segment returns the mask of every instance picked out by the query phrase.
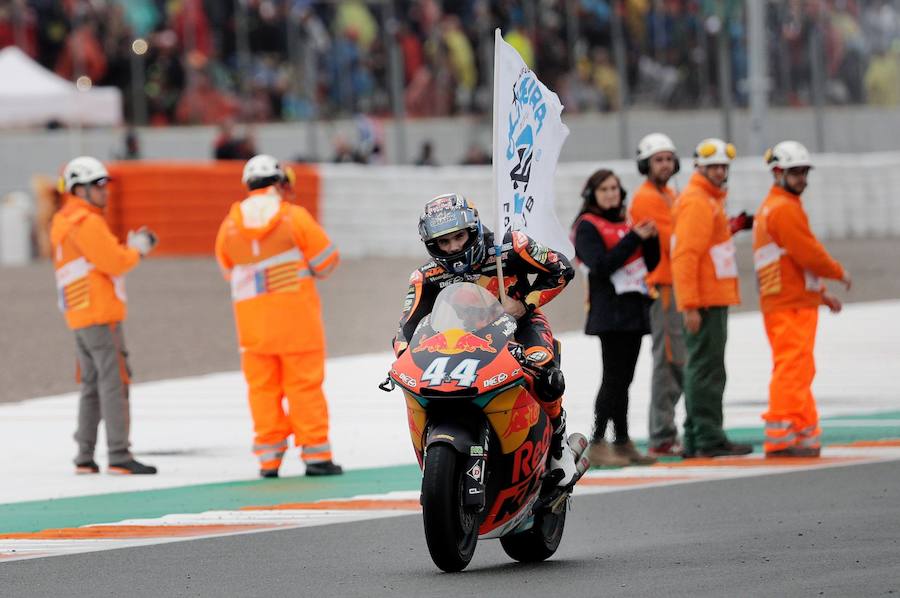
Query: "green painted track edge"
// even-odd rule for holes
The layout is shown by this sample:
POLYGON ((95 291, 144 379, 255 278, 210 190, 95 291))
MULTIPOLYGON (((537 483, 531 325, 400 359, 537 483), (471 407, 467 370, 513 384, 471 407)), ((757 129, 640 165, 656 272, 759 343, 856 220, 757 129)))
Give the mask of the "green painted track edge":
MULTIPOLYGON (((0 533, 23 533, 101 523, 111 523, 127 519, 154 518, 174 513, 196 513, 213 510, 232 510, 250 506, 266 506, 298 502, 307 502, 397 491, 415 491, 420 487, 421 475, 417 465, 404 465, 391 467, 351 470, 341 476, 327 477, 309 477, 301 476, 271 480, 255 480, 186 486, 172 488, 12 503, 0 505, 0 533)), ((853 427, 852 420, 900 420, 900 411, 860 415, 838 416, 821 419, 824 445, 861 441, 900 438, 900 425, 853 427)), ((757 451, 761 451, 762 431, 760 427, 728 428, 727 433, 731 441, 752 443, 757 451)))

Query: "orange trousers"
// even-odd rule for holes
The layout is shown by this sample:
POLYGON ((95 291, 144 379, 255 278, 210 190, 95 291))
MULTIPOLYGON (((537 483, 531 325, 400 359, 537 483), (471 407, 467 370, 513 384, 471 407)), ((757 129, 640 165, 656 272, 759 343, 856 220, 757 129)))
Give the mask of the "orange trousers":
POLYGON ((322 388, 324 377, 324 353, 318 352, 295 354, 261 354, 244 351, 242 355, 242 369, 249 389, 249 403, 254 425, 255 436, 253 448, 262 469, 277 469, 288 446, 287 439, 293 433, 295 445, 302 447, 302 459, 306 464, 332 460, 331 448, 328 440, 329 432, 329 421, 327 404, 322 388), (284 407, 285 398, 287 403, 287 413, 284 407))
POLYGON ((769 391, 769 409, 762 417, 765 421, 764 452, 783 450, 792 447, 819 447, 821 434, 816 406, 811 387, 815 374, 814 348, 818 317, 818 308, 780 309, 764 315, 764 321, 773 356, 773 368, 769 391))

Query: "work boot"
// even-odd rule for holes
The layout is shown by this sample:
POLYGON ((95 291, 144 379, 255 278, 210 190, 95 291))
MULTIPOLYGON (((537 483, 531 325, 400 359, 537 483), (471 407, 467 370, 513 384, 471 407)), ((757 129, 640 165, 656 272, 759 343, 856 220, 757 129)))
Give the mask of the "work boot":
POLYGON ((726 440, 720 444, 702 449, 697 449, 694 456, 702 458, 709 458, 746 455, 752 453, 753 449, 752 445, 748 444, 734 443, 726 440))
POLYGON ((115 475, 152 475, 157 473, 157 467, 146 465, 139 462, 136 460, 132 459, 128 461, 116 464, 109 463, 108 473, 115 475))
POLYGON ((312 463, 307 463, 305 474, 307 476, 322 476, 341 475, 343 471, 342 467, 331 460, 312 463))
POLYGON ((765 458, 782 458, 789 457, 812 458, 816 458, 820 457, 820 448, 816 447, 802 447, 796 446, 780 450, 765 452, 765 458))
POLYGON ((616 453, 612 447, 604 440, 598 440, 591 443, 588 455, 591 467, 624 467, 630 464, 630 459, 616 453))
POLYGON ((261 478, 268 478, 270 479, 279 477, 279 472, 278 468, 263 468, 265 469, 260 469, 259 474, 261 478))
POLYGON ((75 471, 76 475, 93 474, 99 473, 99 467, 97 463, 93 460, 88 461, 76 463, 76 467, 75 471))
POLYGON ((553 430, 550 446, 549 476, 556 481, 557 486, 564 487, 568 486, 577 480, 578 472, 575 453, 567 442, 565 410, 561 410, 560 416, 552 420, 553 430))
POLYGON ((651 465, 656 463, 657 459, 653 457, 644 455, 637 451, 637 450, 633 443, 630 440, 624 443, 613 443, 612 450, 615 454, 627 459, 631 465, 651 465))

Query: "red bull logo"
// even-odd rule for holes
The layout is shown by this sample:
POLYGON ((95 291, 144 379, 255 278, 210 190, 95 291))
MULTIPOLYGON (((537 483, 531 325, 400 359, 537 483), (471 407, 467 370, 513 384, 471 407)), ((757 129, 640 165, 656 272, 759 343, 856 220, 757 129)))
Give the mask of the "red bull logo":
POLYGON ((502 436, 504 438, 521 431, 529 429, 538 422, 540 406, 533 400, 525 392, 521 392, 513 406, 508 425, 502 436))
POLYGON ((497 353, 496 349, 492 347, 492 333, 483 338, 471 333, 466 333, 457 340, 454 348, 461 352, 473 352, 477 350, 486 351, 492 353, 497 353))
POLYGON ((483 351, 496 354, 497 349, 492 346, 492 333, 483 337, 457 329, 439 333, 424 339, 413 349, 414 353, 425 351, 431 353, 438 352, 444 354, 456 354, 465 352, 470 353, 477 351, 483 351))
POLYGON ((444 333, 437 333, 437 334, 422 340, 417 347, 413 348, 413 353, 416 353, 427 350, 430 354, 436 351, 446 352, 443 350, 447 349, 447 340, 444 333))

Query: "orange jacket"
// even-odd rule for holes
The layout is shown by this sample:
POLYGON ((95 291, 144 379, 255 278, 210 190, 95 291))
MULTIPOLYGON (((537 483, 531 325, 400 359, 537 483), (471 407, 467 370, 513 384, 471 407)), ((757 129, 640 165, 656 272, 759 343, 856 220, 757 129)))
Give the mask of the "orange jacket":
POLYGON ((216 255, 226 279, 230 281, 239 343, 242 350, 265 354, 299 353, 324 350, 324 334, 319 297, 313 279, 326 277, 339 261, 339 255, 324 231, 304 208, 283 202, 274 187, 252 191, 248 198, 232 205, 218 232, 215 248, 216 255))
POLYGON ((844 275, 844 270, 840 263, 833 259, 811 231, 800 197, 778 186, 773 186, 754 218, 753 234, 754 266, 756 271, 762 313, 768 313, 780 309, 814 307, 822 304, 822 284, 818 277, 841 279, 844 275))
POLYGON ((629 217, 632 223, 636 223, 646 220, 654 220, 659 235, 660 257, 657 267, 649 273, 646 280, 648 285, 672 285, 672 275, 670 261, 670 239, 672 231, 672 205, 675 200, 675 192, 668 186, 661 191, 647 179, 635 192, 629 210, 629 217))
POLYGON ((70 329, 124 321, 126 314, 126 299, 123 275, 132 269, 141 260, 138 250, 122 245, 109 229, 100 209, 81 198, 73 195, 66 195, 64 206, 52 217, 50 238, 56 278, 58 304, 70 329))
POLYGON ((699 172, 695 172, 673 207, 673 227, 671 257, 671 264, 678 311, 715 306, 735 305, 740 303, 739 289, 735 256, 735 250, 724 209, 726 191, 715 186, 699 172))

